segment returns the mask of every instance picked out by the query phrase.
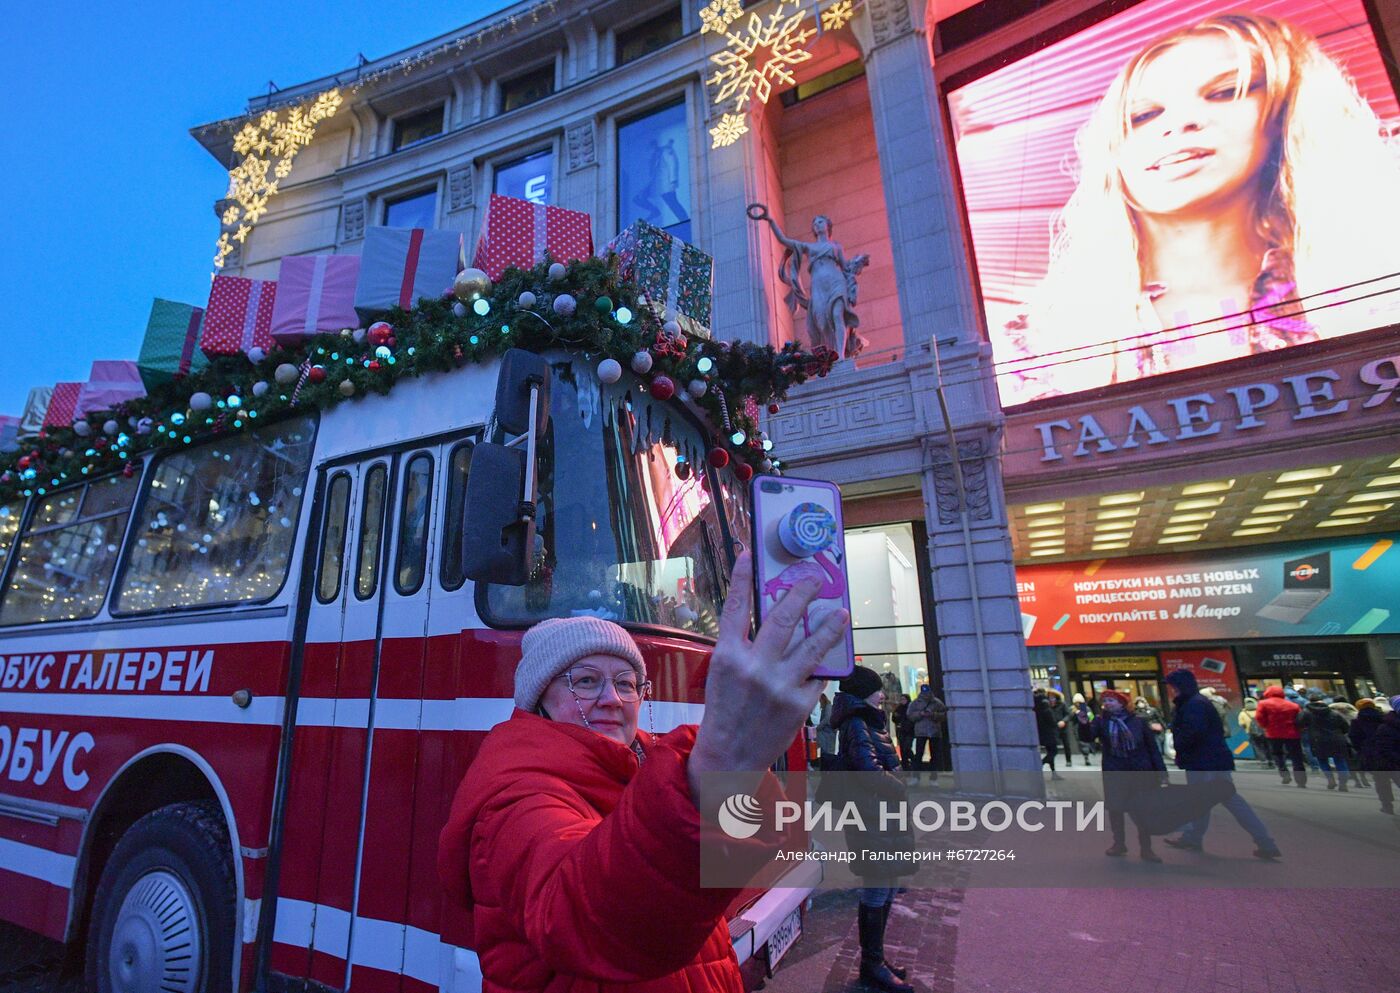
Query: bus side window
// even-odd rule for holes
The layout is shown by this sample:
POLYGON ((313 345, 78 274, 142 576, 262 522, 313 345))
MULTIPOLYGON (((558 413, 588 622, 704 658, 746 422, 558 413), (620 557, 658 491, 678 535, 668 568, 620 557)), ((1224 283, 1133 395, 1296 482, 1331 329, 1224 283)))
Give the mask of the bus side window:
POLYGON ((441 574, 440 579, 443 589, 451 591, 460 588, 465 581, 462 560, 461 534, 458 524, 462 518, 467 480, 469 473, 473 443, 464 441, 453 449, 449 457, 447 485, 442 530, 441 574))
POLYGON ((421 452, 410 458, 405 472, 402 507, 399 517, 398 546, 395 574, 395 589, 400 595, 412 595, 419 590, 423 582, 426 559, 432 474, 432 458, 427 453, 421 452))
POLYGON ((304 415, 250 427, 164 456, 153 466, 129 545, 111 611, 122 614, 272 600, 282 589, 292 557, 315 436, 315 419, 304 415))
POLYGON ((355 593, 358 599, 365 600, 371 597, 378 587, 379 566, 382 537, 387 471, 384 463, 375 463, 365 476, 362 511, 359 528, 355 593))
POLYGON ((5 567, 9 559, 11 548, 18 533, 23 516, 24 500, 20 499, 0 506, 0 576, 3 576, 5 567))
POLYGON ((139 482, 118 474, 41 498, 15 553, 16 562, 0 607, 0 624, 16 624, 95 617, 105 599, 139 482))
POLYGON ((346 472, 335 474, 330 483, 321 541, 321 554, 318 569, 317 598, 322 603, 329 603, 335 600, 339 594, 345 545, 351 480, 346 472))

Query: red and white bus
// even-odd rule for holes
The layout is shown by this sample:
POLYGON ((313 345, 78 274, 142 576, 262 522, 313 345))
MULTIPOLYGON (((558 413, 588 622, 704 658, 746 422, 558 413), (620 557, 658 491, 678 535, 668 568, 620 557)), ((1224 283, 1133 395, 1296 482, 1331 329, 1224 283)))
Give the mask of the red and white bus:
MULTIPOLYGON (((474 447, 489 439, 499 361, 406 380, 390 394, 289 416, 146 458, 134 472, 91 479, 0 508, 0 894, 0 917, 60 941, 85 956, 88 987, 99 990, 478 990, 482 983, 466 914, 444 903, 436 871, 438 837, 455 790, 486 731, 509 715, 519 636, 537 618, 588 612, 628 624, 647 658, 657 695, 640 720, 658 731, 701 718, 701 678, 735 545, 748 531, 743 485, 705 462, 711 431, 692 404, 651 398, 631 376, 603 385, 586 358, 552 353, 550 425, 538 435, 538 507, 533 578, 520 587, 468 581, 463 568, 465 508, 474 447)), ((801 871, 736 911, 731 926, 740 959, 764 963, 766 943, 785 944, 814 881, 801 871)))

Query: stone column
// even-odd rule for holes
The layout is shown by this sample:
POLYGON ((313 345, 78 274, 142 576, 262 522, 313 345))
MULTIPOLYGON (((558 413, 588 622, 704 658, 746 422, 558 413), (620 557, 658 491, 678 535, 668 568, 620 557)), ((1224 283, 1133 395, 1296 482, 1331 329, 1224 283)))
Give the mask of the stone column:
POLYGON ((922 477, 941 664, 950 708, 949 729, 955 770, 961 775, 1001 771, 1004 788, 1021 794, 1040 791, 1039 758, 1000 469, 1000 407, 991 375, 991 353, 983 337, 939 95, 933 73, 925 11, 904 0, 868 0, 855 24, 864 50, 913 394, 922 411, 922 477), (937 392, 943 387, 954 446, 937 392))

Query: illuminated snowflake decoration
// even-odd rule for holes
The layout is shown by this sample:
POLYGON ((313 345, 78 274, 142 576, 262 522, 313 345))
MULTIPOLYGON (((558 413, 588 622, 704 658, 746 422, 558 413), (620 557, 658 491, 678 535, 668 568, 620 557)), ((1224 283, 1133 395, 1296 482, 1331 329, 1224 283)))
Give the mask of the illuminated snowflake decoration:
POLYGON ((745 116, 740 113, 725 113, 715 127, 708 129, 713 141, 712 148, 716 149, 736 143, 748 130, 745 116))
POLYGON ((838 0, 821 11, 821 23, 824 31, 835 31, 841 29, 855 17, 855 7, 854 0, 838 0))
POLYGON ((726 31, 726 49, 709 57, 718 69, 706 82, 719 88, 713 101, 719 106, 732 99, 735 111, 743 113, 755 97, 762 104, 770 98, 774 83, 791 84, 796 81, 791 68, 813 58, 812 54, 802 47, 817 34, 815 27, 804 26, 809 16, 805 9, 787 13, 787 0, 783 0, 765 20, 753 12, 740 30, 726 31))
POLYGON ((739 0, 713 0, 710 4, 700 10, 701 25, 701 33, 713 32, 717 34, 724 34, 732 22, 739 19, 742 15, 742 8, 739 0))
POLYGON ((289 176, 295 156, 313 140, 319 124, 336 113, 344 101, 338 89, 332 89, 320 94, 312 101, 282 112, 271 109, 246 122, 233 138, 233 150, 242 159, 229 170, 227 198, 233 201, 221 214, 222 230, 216 246, 215 267, 222 268, 228 255, 245 243, 255 224, 268 211, 268 201, 277 194, 279 182, 289 176))

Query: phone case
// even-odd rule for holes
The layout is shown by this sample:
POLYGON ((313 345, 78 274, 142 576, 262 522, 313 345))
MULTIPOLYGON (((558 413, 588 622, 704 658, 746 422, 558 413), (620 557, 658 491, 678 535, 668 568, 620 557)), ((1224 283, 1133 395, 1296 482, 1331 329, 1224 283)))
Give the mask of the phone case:
MULTIPOLYGON (((751 545, 754 565, 755 601, 760 624, 785 592, 805 579, 814 578, 823 584, 817 598, 811 602, 801 625, 794 631, 794 641, 817 628, 828 613, 841 608, 851 612, 840 491, 829 482, 773 476, 756 476, 752 482, 751 545)), ((819 678, 838 679, 850 674, 854 665, 853 632, 848 624, 843 641, 831 650, 813 674, 819 678)))

